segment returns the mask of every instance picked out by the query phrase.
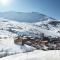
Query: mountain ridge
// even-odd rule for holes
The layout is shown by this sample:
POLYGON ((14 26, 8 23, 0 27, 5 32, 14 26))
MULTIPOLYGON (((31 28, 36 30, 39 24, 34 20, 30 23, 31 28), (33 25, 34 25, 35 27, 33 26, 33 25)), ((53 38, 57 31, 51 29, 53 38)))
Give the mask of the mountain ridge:
POLYGON ((49 16, 42 14, 38 12, 15 12, 11 11, 9 12, 0 12, 0 18, 8 19, 11 20, 15 20, 21 22, 27 22, 31 23, 38 22, 50 19, 55 20, 57 20, 51 17, 47 17, 49 16))

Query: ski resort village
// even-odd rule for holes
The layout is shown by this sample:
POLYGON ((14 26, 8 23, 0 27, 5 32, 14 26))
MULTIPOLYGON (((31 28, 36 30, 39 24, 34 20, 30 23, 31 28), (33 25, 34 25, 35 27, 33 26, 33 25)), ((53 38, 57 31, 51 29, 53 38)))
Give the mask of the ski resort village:
POLYGON ((0 15, 0 60, 59 60, 60 58, 60 20, 57 20, 53 18, 47 16, 43 14, 41 14, 37 12, 25 13, 21 12, 17 13, 19 12, 1 12, 0 15))
POLYGON ((50 60, 50 58, 53 60, 59 60, 60 58, 60 27, 59 29, 60 25, 60 21, 59 20, 57 21, 50 18, 49 18, 46 20, 38 22, 32 23, 24 22, 20 22, 9 20, 9 21, 6 19, 2 19, 1 17, 0 22, 0 60, 14 60, 12 59, 17 60, 50 60))

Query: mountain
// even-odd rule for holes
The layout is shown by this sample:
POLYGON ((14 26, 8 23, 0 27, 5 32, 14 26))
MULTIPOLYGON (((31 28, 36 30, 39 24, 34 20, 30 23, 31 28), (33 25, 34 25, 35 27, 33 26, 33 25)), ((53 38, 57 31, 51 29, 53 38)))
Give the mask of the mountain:
MULTIPOLYGON (((39 53, 38 52, 44 53, 42 54, 44 55, 46 53, 48 57, 49 53, 50 54, 52 53, 50 52, 55 53, 55 52, 49 50, 49 52, 46 51, 46 52, 39 50, 36 50, 38 51, 36 52, 32 51, 37 49, 35 48, 32 46, 31 46, 24 44, 24 46, 18 45, 14 43, 15 37, 18 36, 32 36, 34 38, 38 37, 39 39, 41 37, 41 33, 44 33, 44 36, 49 37, 50 36, 54 38, 59 37, 60 37, 60 21, 58 20, 50 19, 38 22, 33 23, 21 22, 14 21, 5 19, 3 19, 1 17, 0 22, 0 59, 4 60, 7 59, 9 60, 9 56, 11 59, 14 59, 15 57, 12 58, 12 56, 16 56, 18 55, 17 60, 18 58, 23 60, 23 58, 20 58, 25 56, 26 58, 27 54, 26 53, 27 51, 29 56, 31 54, 31 59, 29 57, 29 60, 32 60, 33 59, 32 57, 33 55, 31 53, 34 53, 35 57, 34 58, 37 58, 38 56, 38 55, 35 55, 38 53, 39 55, 39 58, 41 54, 39 53), (22 57, 21 55, 22 53, 22 57)), ((59 55, 58 51, 56 54, 58 54, 58 57, 59 55)))
POLYGON ((8 19, 9 20, 13 20, 21 22, 27 22, 31 23, 32 21, 32 23, 42 21, 50 19, 56 20, 52 18, 40 13, 36 12, 31 12, 27 13, 21 12, 15 12, 9 11, 11 12, 0 12, 0 18, 8 19))
MULTIPOLYGON (((44 60, 46 60, 46 58, 50 57, 50 54, 52 58, 52 54, 53 52, 56 56, 57 59, 59 60, 60 59, 60 58, 59 54, 60 56, 60 51, 56 50, 58 51, 53 50, 55 51, 48 50, 50 51, 46 52, 48 51, 36 50, 36 48, 31 45, 32 46, 30 46, 26 44, 22 45, 24 46, 16 44, 15 45, 14 40, 15 40, 17 36, 25 36, 23 37, 28 36, 26 37, 30 36, 35 39, 36 38, 41 38, 41 34, 43 33, 45 37, 49 37, 56 38, 60 37, 60 21, 47 16, 36 12, 30 13, 26 13, 18 12, 20 13, 14 12, 3 12, 5 13, 0 13, 0 18, 1 16, 0 21, 0 60, 8 60, 6 59, 10 60, 8 59, 12 60, 10 59, 20 60, 18 59, 22 60, 20 59, 25 60, 23 59, 34 60, 36 58, 38 60, 43 59, 44 60), (57 57, 58 56, 59 56, 59 59, 57 57), (47 54, 48 57, 46 57, 47 54), (14 57, 17 56, 17 58, 14 57), (32 22, 34 23, 29 23, 32 22), (44 59, 42 58, 44 57, 44 59), (42 54, 44 55, 41 55, 42 54)), ((44 45, 41 47, 43 47, 42 50, 44 48, 45 49, 48 47, 44 45)), ((36 45, 36 47, 40 47, 41 48, 39 45, 36 45)), ((53 56, 53 60, 56 60, 54 59, 55 57, 53 56)), ((60 49, 60 44, 59 47, 60 49)))
POLYGON ((44 33, 45 36, 47 36, 58 37, 56 36, 60 37, 60 32, 59 34, 60 28, 60 21, 56 20, 50 20, 50 19, 38 22, 33 23, 21 22, 13 21, 5 19, 0 19, 0 29, 2 29, 15 34, 18 35, 27 35, 27 36, 31 35, 33 37, 40 37, 40 34, 43 33, 44 33), (47 34, 48 31, 49 34, 47 34))

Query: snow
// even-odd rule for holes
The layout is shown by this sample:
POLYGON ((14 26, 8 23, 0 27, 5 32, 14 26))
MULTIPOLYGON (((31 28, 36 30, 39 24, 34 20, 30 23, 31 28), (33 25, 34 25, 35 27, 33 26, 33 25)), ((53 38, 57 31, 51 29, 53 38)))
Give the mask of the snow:
POLYGON ((40 34, 43 33, 44 33, 45 36, 60 37, 60 33, 57 32, 60 30, 59 26, 60 27, 59 23, 57 26, 57 27, 50 24, 49 25, 50 20, 46 21, 42 21, 41 23, 41 21, 36 23, 23 23, 19 22, 21 23, 18 22, 9 20, 10 21, 3 19, 0 21, 0 57, 2 56, 4 58, 0 58, 0 59, 1 60, 14 60, 12 59, 17 60, 59 60, 60 59, 59 55, 60 57, 60 51, 59 50, 49 51, 36 50, 34 47, 26 45, 22 46, 20 45, 16 45, 14 42, 15 37, 18 35, 25 35, 34 37, 38 36, 36 37, 40 37, 40 34), (45 24, 48 26, 43 25, 45 24), (49 27, 49 31, 48 29, 49 27))
POLYGON ((23 23, 19 22, 21 23, 14 21, 9 21, 3 22, 5 21, 0 21, 0 29, 3 29, 8 31, 11 30, 11 32, 15 33, 16 34, 20 34, 24 35, 22 34, 27 35, 32 35, 33 37, 37 35, 35 34, 39 34, 37 36, 41 35, 40 34, 40 33, 44 33, 46 36, 50 36, 55 37, 60 36, 60 33, 56 33, 60 30, 59 26, 60 27, 58 24, 57 27, 49 24, 50 20, 46 21, 44 21, 40 22, 42 21, 35 23, 23 23), (45 25, 46 25, 46 26, 45 27, 45 25), (48 31, 48 29, 49 29, 49 30, 48 31), (48 33, 50 34, 47 34, 48 33))
POLYGON ((32 52, 22 53, 18 54, 5 57, 0 59, 1 60, 60 60, 60 51, 58 50, 48 51, 36 50, 32 52))

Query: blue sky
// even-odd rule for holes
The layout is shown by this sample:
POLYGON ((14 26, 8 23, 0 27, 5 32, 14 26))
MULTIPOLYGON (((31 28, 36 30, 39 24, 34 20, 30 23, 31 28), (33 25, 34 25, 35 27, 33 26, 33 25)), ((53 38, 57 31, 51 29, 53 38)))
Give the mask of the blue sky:
POLYGON ((4 6, 0 5, 0 11, 4 11, 3 12, 7 11, 11 11, 24 12, 39 12, 47 15, 53 17, 57 19, 60 19, 60 0, 12 0, 11 4, 8 6, 4 6))

